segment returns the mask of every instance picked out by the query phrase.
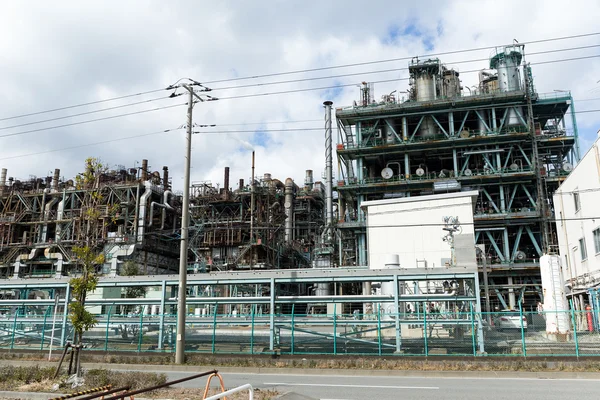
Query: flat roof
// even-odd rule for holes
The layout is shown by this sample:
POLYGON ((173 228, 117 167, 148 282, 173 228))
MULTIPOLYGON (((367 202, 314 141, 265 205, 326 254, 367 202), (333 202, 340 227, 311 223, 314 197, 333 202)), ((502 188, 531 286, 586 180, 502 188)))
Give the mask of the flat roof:
POLYGON ((403 203, 420 202, 425 201, 467 197, 477 198, 479 193, 478 191, 473 190, 471 191, 467 191, 448 193, 407 197, 377 200, 365 201, 361 203, 361 207, 378 206, 383 205, 403 203))

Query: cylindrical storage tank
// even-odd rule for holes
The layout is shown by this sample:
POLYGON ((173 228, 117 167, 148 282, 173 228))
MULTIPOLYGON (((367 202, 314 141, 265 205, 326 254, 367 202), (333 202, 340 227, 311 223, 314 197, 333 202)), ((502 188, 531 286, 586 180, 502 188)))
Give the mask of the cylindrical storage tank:
POLYGON ((443 77, 444 95, 449 98, 459 97, 461 93, 461 89, 459 75, 458 71, 452 70, 448 70, 444 72, 443 77))
MULTIPOLYGON (((387 254, 384 259, 384 265, 382 269, 399 269, 400 267, 399 254, 387 254)), ((394 295, 394 282, 381 282, 381 295, 394 295)))
POLYGON ((417 97, 417 101, 428 101, 435 100, 436 97, 434 77, 430 75, 424 74, 416 78, 417 97))
POLYGON ((318 296, 330 296, 331 294, 331 287, 329 283, 317 283, 316 286, 315 291, 315 295, 318 296))
POLYGON ((438 131, 438 127, 430 116, 425 116, 423 120, 419 129, 419 133, 421 137, 428 138, 435 136, 436 132, 438 131))
POLYGON ((384 261, 384 269, 390 269, 399 268, 400 266, 399 255, 397 254, 389 254, 385 256, 384 261))

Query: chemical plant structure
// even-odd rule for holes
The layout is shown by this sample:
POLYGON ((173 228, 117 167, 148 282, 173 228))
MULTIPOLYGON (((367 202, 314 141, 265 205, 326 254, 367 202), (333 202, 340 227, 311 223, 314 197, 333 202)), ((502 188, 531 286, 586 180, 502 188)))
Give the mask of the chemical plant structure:
MULTIPOLYGON (((368 250, 365 215, 362 205, 364 201, 471 190, 479 191, 474 217, 476 242, 483 251, 479 257, 480 271, 486 268, 492 304, 500 309, 515 309, 522 299, 527 310, 543 300, 538 259, 543 255, 557 251, 556 228, 549 222, 553 217, 552 193, 565 178, 579 159, 576 123, 572 99, 568 91, 543 95, 536 92, 531 68, 524 60, 524 46, 515 45, 497 49, 491 57, 488 70, 479 72, 479 84, 471 88, 461 86, 458 71, 446 66, 438 59, 413 59, 409 65, 410 81, 407 101, 398 101, 393 93, 376 101, 371 83, 363 83, 360 100, 350 107, 338 108, 336 114, 339 131, 338 160, 342 168, 338 183, 340 248, 344 250, 339 261, 340 265, 366 265, 368 250), (570 130, 566 123, 570 111, 570 130)), ((435 265, 422 265, 415 259, 415 265, 430 269, 435 265)))
MULTIPOLYGON (((490 69, 481 71, 477 88, 462 88, 459 72, 434 59, 413 59, 409 66, 410 83, 406 102, 390 94, 375 102, 372 84, 363 83, 360 100, 352 106, 334 109, 338 130, 337 157, 340 170, 334 183, 333 164, 333 103, 325 101, 325 171, 321 182, 307 169, 303 183, 255 173, 253 152, 249 183, 240 180, 233 189, 225 167, 223 187, 202 181, 191 184, 187 292, 177 293, 182 198, 171 190, 167 169, 151 173, 146 160, 139 169, 118 168, 98 176, 96 188, 101 188, 104 201, 96 235, 106 257, 96 291, 89 296, 86 304, 98 315, 98 325, 85 335, 89 343, 103 343, 104 349, 141 351, 143 343, 152 343, 151 350, 173 350, 178 296, 186 295, 188 321, 186 345, 199 351, 230 352, 334 353, 378 354, 391 353, 426 354, 436 344, 430 333, 435 329, 447 352, 485 353, 479 292, 488 293, 485 300, 504 309, 515 309, 517 304, 536 304, 542 296, 538 258, 553 251, 556 241, 551 195, 579 159, 576 124, 570 93, 563 92, 544 97, 535 91, 530 66, 524 62, 523 45, 501 48, 490 58, 490 69), (138 276, 123 276, 125 263, 137 265, 138 276), (128 288, 145 287, 145 294, 128 299, 128 288), (420 217, 407 224, 405 213, 420 217), (369 243, 368 238, 385 238, 385 242, 369 243), (572 132, 564 121, 570 111, 572 132), (131 343, 130 334, 137 334, 140 340, 131 343), (480 271, 485 288, 480 288, 480 271)), ((0 343, 20 341, 44 348, 44 322, 52 306, 59 315, 58 345, 63 346, 71 333, 67 317, 71 278, 80 273, 71 248, 84 243, 86 211, 81 208, 90 192, 60 178, 60 171, 45 179, 15 180, 3 169, 0 178, 0 315, 11 319, 12 329, 0 330, 0 343)))

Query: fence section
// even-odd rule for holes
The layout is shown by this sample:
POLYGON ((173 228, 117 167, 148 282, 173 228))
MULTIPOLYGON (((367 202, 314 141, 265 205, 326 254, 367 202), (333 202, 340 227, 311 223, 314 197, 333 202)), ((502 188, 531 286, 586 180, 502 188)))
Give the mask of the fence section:
MULTIPOLYGON (((322 354, 340 355, 469 356, 481 355, 482 344, 486 356, 600 356, 600 333, 590 313, 569 311, 559 313, 511 311, 488 313, 477 313, 472 310, 456 312, 436 312, 423 308, 411 313, 393 314, 372 313, 334 314, 263 314, 252 309, 249 314, 219 314, 189 315, 186 320, 186 352, 217 354, 268 354, 272 352, 295 355, 322 354)), ((176 315, 114 314, 109 308, 105 314, 97 315, 97 326, 84 334, 84 347, 100 351, 159 352, 174 352, 177 319, 176 315)), ((54 316, 52 307, 44 308, 35 313, 23 311, 17 308, 11 313, 0 315, 0 348, 49 351, 51 343, 54 348, 61 347, 74 336, 72 326, 62 312, 54 316)))

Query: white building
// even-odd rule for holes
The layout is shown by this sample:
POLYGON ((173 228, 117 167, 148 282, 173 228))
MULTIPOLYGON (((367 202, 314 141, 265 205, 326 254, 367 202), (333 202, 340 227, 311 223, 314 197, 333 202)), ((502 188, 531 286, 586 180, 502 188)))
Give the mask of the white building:
POLYGON ((570 290, 577 309, 582 309, 584 305, 584 294, 588 288, 600 285, 600 143, 600 136, 593 145, 554 194, 554 204, 560 254, 563 266, 563 274, 566 285, 570 290))
POLYGON ((452 265, 451 245, 442 239, 449 232, 444 230, 444 217, 457 217, 461 227, 455 234, 455 243, 457 266, 465 268, 476 268, 473 215, 478 192, 474 191, 369 201, 363 202, 362 205, 367 215, 368 260, 370 268, 382 268, 391 255, 399 255, 400 268, 438 268, 452 265))

